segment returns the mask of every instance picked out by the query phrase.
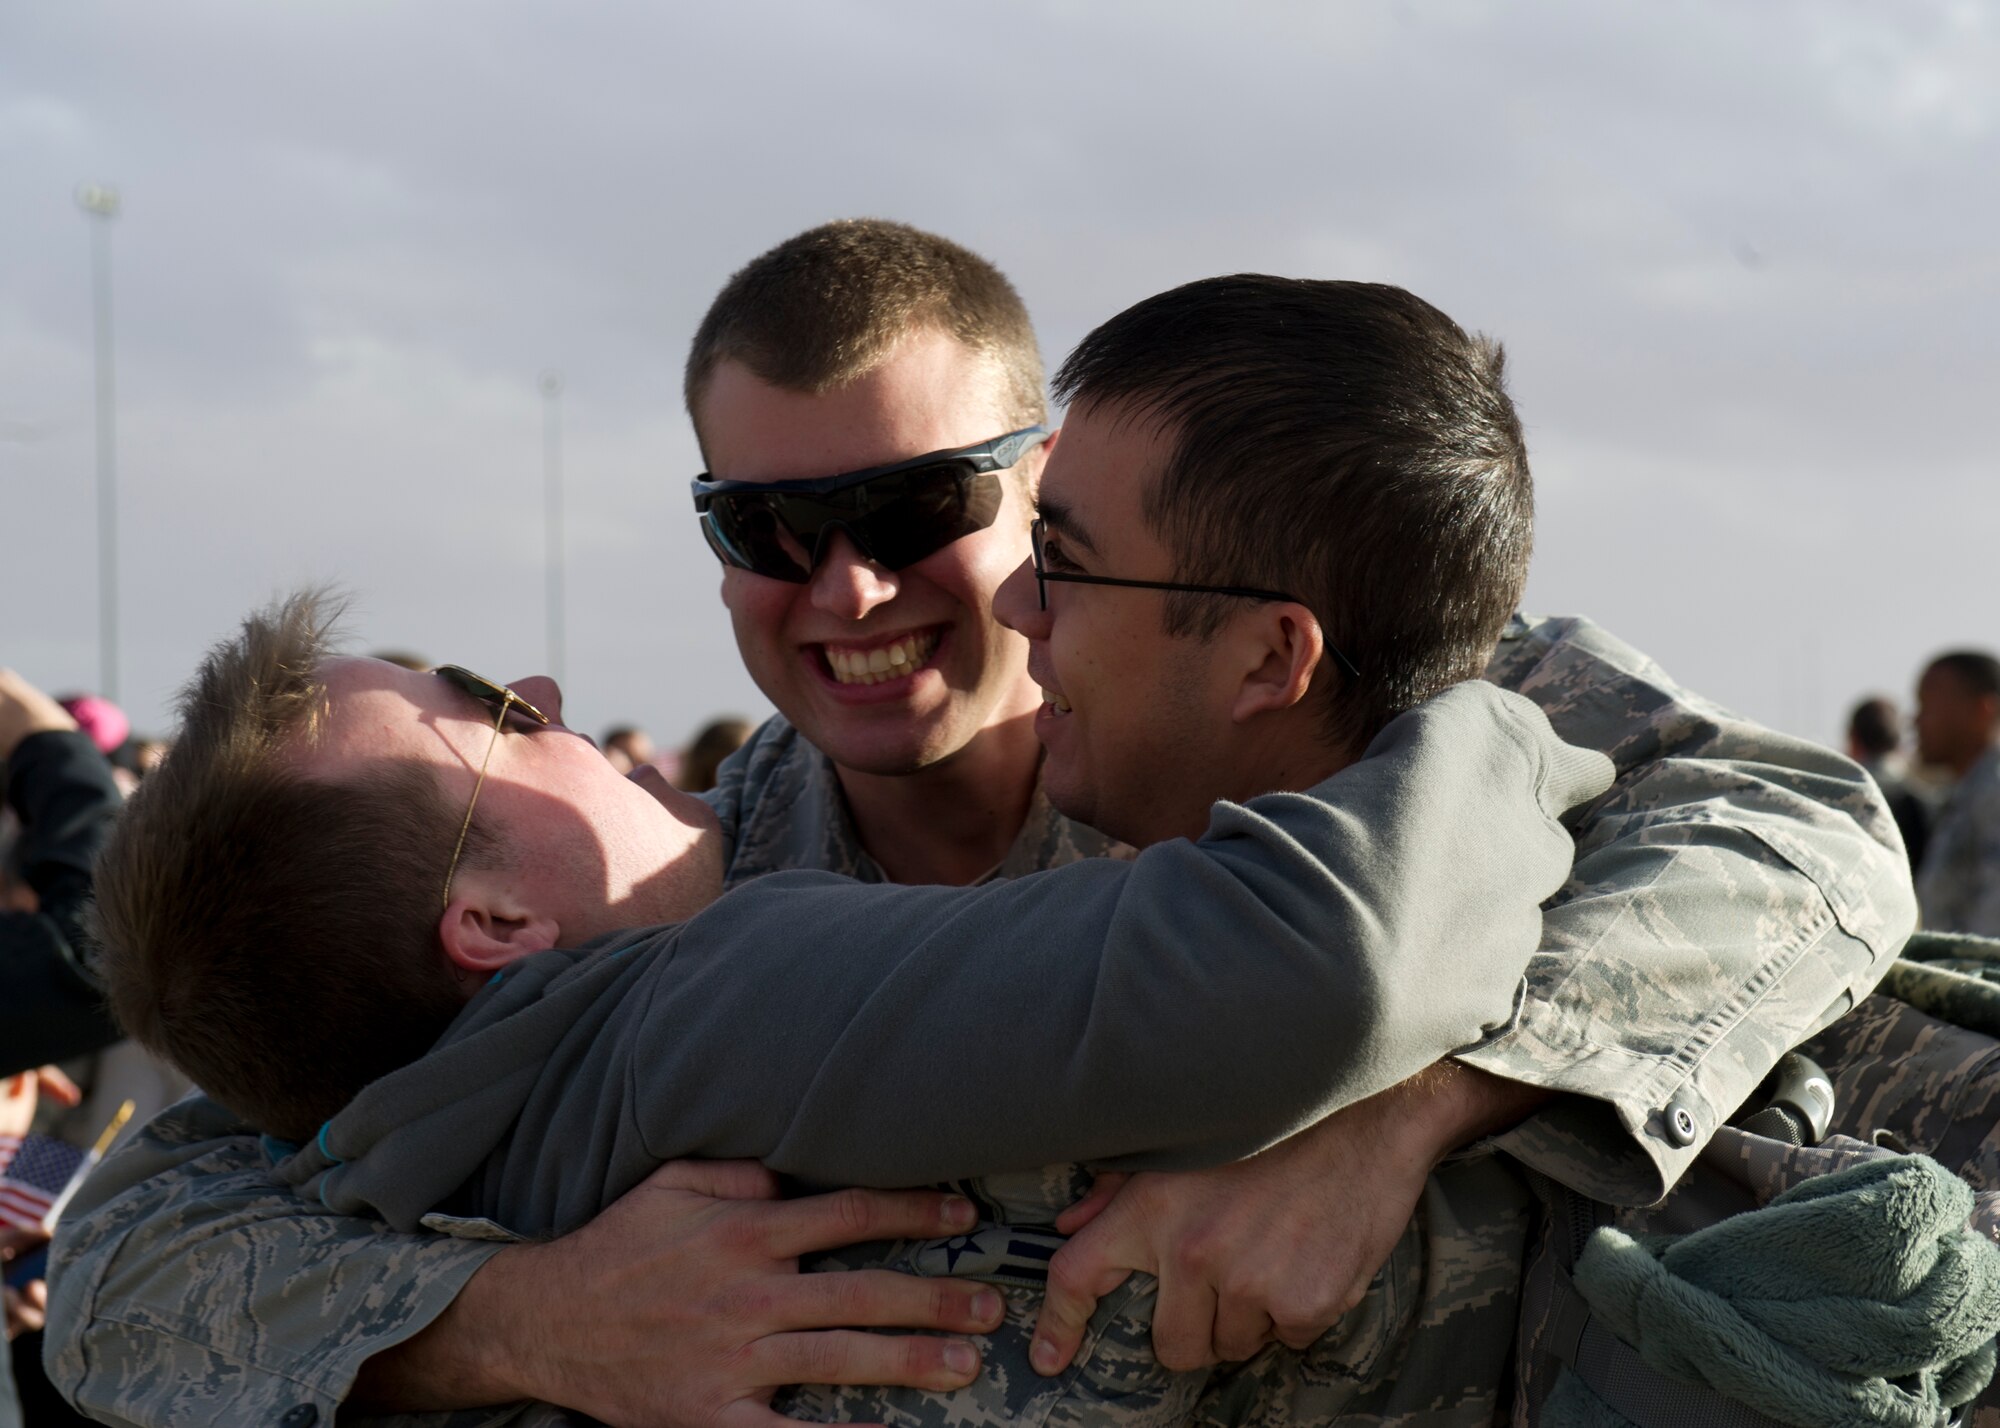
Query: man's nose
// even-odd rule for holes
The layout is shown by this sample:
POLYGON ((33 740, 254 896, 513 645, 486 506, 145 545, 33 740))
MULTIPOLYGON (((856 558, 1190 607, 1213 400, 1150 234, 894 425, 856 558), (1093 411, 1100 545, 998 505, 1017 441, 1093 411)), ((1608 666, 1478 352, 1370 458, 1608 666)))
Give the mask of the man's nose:
POLYGON ((1051 622, 1049 612, 1041 608, 1040 596, 1032 559, 1024 559, 997 589, 993 605, 995 616, 1002 624, 1032 640, 1048 639, 1051 622))
POLYGON ((877 607, 894 599, 900 590, 898 576, 867 559, 844 531, 833 531, 824 543, 809 585, 813 607, 846 620, 859 620, 877 607))
POLYGON ((533 675, 515 681, 509 686, 518 695, 548 717, 555 724, 562 724, 562 691, 554 679, 545 675, 533 675))

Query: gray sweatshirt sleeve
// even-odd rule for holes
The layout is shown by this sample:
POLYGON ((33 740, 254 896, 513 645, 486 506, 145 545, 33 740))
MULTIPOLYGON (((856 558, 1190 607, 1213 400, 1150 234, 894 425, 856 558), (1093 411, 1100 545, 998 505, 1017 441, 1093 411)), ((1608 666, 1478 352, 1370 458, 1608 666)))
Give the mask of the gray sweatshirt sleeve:
POLYGON ((1539 905, 1568 875, 1573 846, 1555 815, 1609 786, 1610 761, 1560 742, 1533 704, 1485 684, 1465 684, 1398 718, 1356 763, 1311 791, 1217 805, 1205 836, 1151 847, 1129 864, 1098 859, 978 889, 871 886, 808 871, 758 878, 688 922, 588 954, 549 954, 512 967, 426 1057, 367 1088, 278 1173, 336 1210, 367 1210, 403 1227, 444 1202, 530 1233, 574 1227, 674 1157, 754 1158, 810 1184, 905 1186, 1066 1161, 1119 1167, 1206 1164, 1247 1155, 1511 1023, 1525 966, 1543 929, 1539 905))
POLYGON ((1573 844, 1556 815, 1608 786, 1609 761, 1561 743, 1527 701, 1472 683, 1398 718, 1356 763, 1313 791, 1217 805, 1206 837, 1154 846, 1130 864, 1095 861, 979 889, 857 888, 809 875, 768 877, 722 901, 687 926, 626 1048, 631 1115, 649 1156, 753 1156, 810 1182, 903 1185, 1072 1159, 1117 1166, 1172 1166, 1246 1156, 1336 1108, 1380 1091, 1511 1021, 1524 966, 1540 937, 1539 905, 1567 876, 1573 844))
POLYGON ((1312 791, 1217 805, 1204 838, 1159 844, 1128 864, 1102 859, 975 889, 869 886, 818 873, 771 874, 729 895, 682 927, 639 934, 591 953, 550 953, 510 968, 427 1057, 372 1085, 277 1172, 338 1211, 372 1211, 405 1228, 442 1203, 533 1233, 578 1225, 667 1159, 753 1157, 809 1183, 904 1186, 1065 1161, 1127 1167, 1211 1163, 1252 1153, 1335 1108, 1375 1093, 1509 1022, 1541 926, 1538 906, 1567 876, 1572 842, 1555 815, 1608 787, 1609 760, 1559 742, 1537 708, 1486 684, 1463 685, 1395 721, 1358 762, 1312 791))
POLYGON ((1523 969, 1540 935, 1540 904, 1569 872, 1571 843, 1555 814, 1609 786, 1608 759, 1561 743, 1532 703, 1471 683, 1397 719, 1356 763, 1314 790, 1216 806, 1206 837, 1156 845, 1128 865, 1101 859, 978 889, 865 886, 823 874, 773 874, 727 896, 690 922, 585 952, 555 952, 509 968, 426 1057, 368 1088, 277 1172, 336 1210, 373 1212, 402 1227, 443 1203, 533 1233, 579 1225, 667 1159, 744 1155, 815 1184, 901 1186, 1077 1160, 1103 1166, 1179 1166, 1245 1156, 1344 1104, 1369 1096, 1513 1020, 1523 969))

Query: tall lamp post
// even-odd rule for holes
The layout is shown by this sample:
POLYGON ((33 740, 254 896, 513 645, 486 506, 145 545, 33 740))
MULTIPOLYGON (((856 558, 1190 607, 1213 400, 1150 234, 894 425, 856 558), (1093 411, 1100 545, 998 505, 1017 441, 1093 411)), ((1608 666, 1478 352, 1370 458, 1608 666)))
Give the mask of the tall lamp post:
POLYGON ((121 209, 117 189, 105 184, 84 184, 76 192, 76 201, 87 217, 91 229, 96 387, 95 406, 99 553, 100 688, 105 697, 116 701, 118 688, 117 517, 115 426, 115 381, 112 310, 111 225, 121 209))
POLYGON ((543 432, 545 496, 547 666, 550 676, 560 684, 564 677, 565 633, 564 588, 565 568, 562 487, 561 397, 565 386, 561 372, 551 369, 543 372, 538 380, 543 403, 543 432))

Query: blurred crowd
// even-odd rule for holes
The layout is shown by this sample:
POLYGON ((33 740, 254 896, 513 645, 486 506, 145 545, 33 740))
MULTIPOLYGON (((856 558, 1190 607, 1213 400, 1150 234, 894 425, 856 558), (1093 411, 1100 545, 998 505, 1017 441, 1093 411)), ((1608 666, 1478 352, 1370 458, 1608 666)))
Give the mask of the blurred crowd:
POLYGON ((1847 753, 1870 772, 1884 791, 1908 851, 1926 929, 2000 937, 2000 752, 1996 752, 1996 732, 2000 730, 2000 660, 1985 651, 1957 650, 1938 655, 1925 668, 1916 684, 1914 710, 1907 722, 1914 737, 1906 740, 1904 715, 1892 699, 1879 694, 1862 699, 1853 709, 1848 720, 1847 753))

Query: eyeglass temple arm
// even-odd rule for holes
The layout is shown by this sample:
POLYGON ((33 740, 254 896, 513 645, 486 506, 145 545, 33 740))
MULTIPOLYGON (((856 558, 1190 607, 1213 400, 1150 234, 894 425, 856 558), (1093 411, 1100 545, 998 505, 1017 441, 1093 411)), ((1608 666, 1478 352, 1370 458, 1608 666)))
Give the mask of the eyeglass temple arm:
MULTIPOLYGON (((1036 573, 1038 581, 1075 583, 1128 588, 1150 589, 1182 593, 1207 594, 1297 603, 1293 597, 1276 592, 1240 587, 1224 587, 1152 581, 1048 571, 1042 568, 1037 552, 1036 573)), ((1358 682, 1361 677, 1358 668, 1339 648, 1328 642, 1324 647, 1349 679, 1358 682)), ((1041 605, 1046 609, 1045 594, 1041 605)))
POLYGON ((509 709, 520 700, 508 689, 498 711, 493 729, 493 739, 489 741, 459 833, 455 842, 443 889, 444 906, 449 909, 451 886, 473 815, 487 772, 500 730, 504 725, 509 709))

